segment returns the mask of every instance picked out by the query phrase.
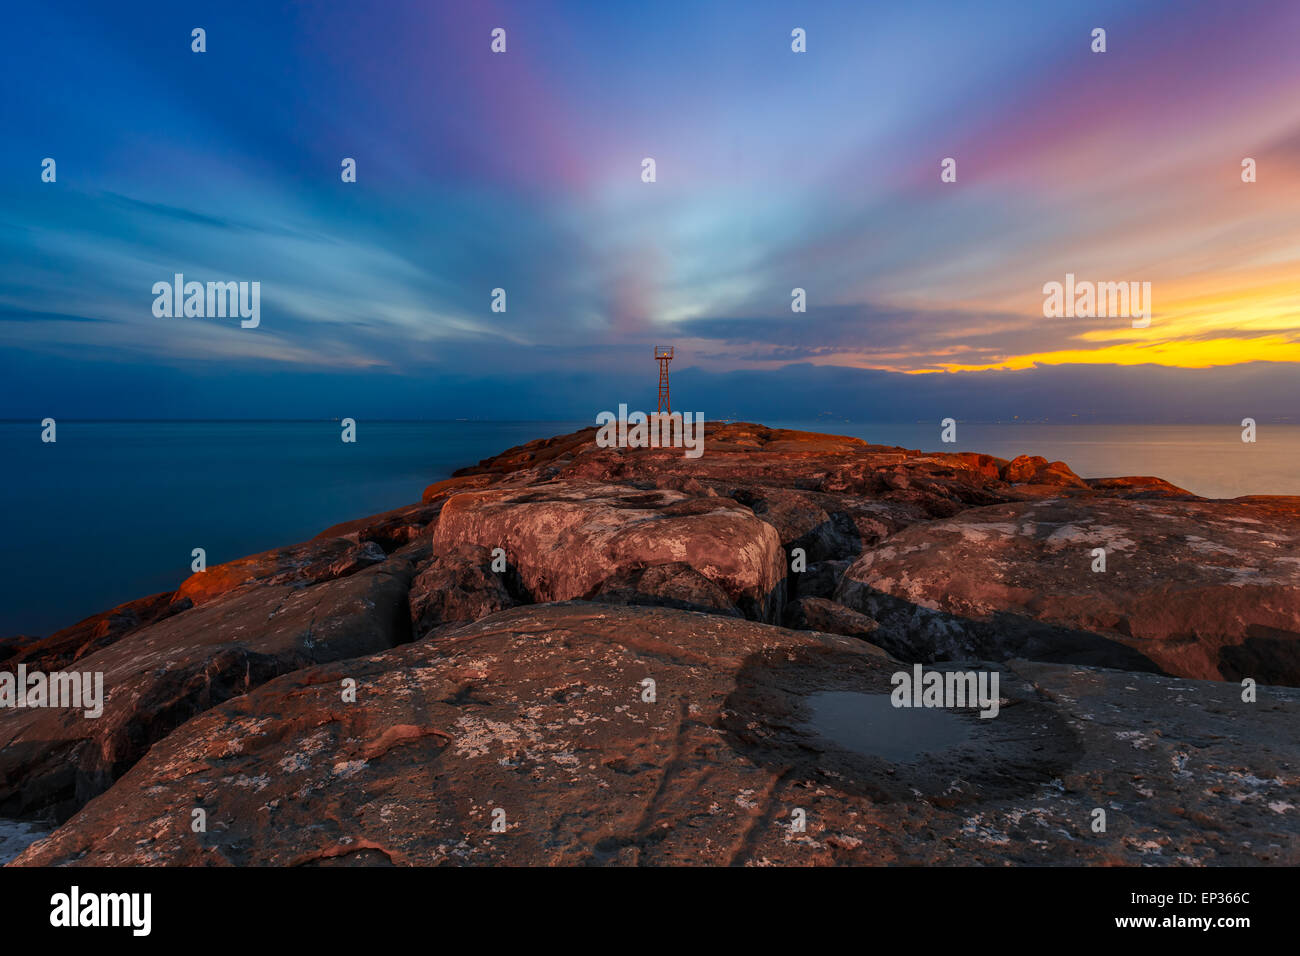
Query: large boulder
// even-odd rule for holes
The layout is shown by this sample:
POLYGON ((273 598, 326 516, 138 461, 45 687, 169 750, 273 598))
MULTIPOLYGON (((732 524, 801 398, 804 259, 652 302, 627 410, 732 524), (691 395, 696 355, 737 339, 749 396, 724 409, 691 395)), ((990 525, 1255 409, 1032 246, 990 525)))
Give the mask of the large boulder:
POLYGON ((949 520, 911 526, 864 554, 845 572, 837 598, 883 624, 873 639, 907 659, 928 660, 974 656, 999 659, 1016 656, 1164 672, 1185 677, 1300 685, 1300 517, 1279 501, 1123 500, 1072 497, 1023 502, 968 510, 949 520), (1105 571, 1094 570, 1096 549, 1104 551, 1105 571))
POLYGON ((407 593, 414 568, 397 558, 348 577, 307 587, 279 584, 246 589, 175 615, 138 631, 76 661, 75 671, 103 675, 104 707, 100 717, 85 717, 84 710, 24 708, 0 711, 0 815, 11 816, 47 811, 64 816, 107 787, 155 743, 192 716, 282 674, 317 663, 371 653, 410 639, 407 593))
POLYGON ((1075 474, 1063 461, 1050 462, 1041 456, 1022 455, 1008 462, 1001 471, 1001 476, 1004 481, 1015 484, 1051 485, 1079 488, 1086 488, 1090 486, 1075 474))
POLYGON ((865 642, 691 612, 575 603, 505 610, 438 640, 289 674, 198 716, 159 743, 111 789, 21 856, 14 865, 788 864, 1300 864, 1300 819, 1292 800, 1300 747, 1293 730, 1300 712, 1300 690, 1262 688, 1259 704, 1244 704, 1235 686, 1021 661, 1004 665, 998 716, 984 720, 972 711, 896 710, 876 729, 850 719, 857 708, 874 717, 899 665, 865 642), (944 733, 921 740, 910 729, 939 720, 944 733), (359 684, 356 703, 344 702, 339 689, 348 678, 359 684), (1091 832, 1097 806, 1107 811, 1106 833, 1091 832), (193 832, 194 810, 204 810, 206 831, 193 832))
POLYGON ((746 616, 760 620, 777 620, 784 598, 785 558, 777 532, 745 506, 716 496, 694 496, 668 489, 639 490, 630 486, 567 480, 517 488, 488 489, 457 494, 445 502, 432 540, 435 554, 467 545, 504 549, 508 565, 518 576, 531 601, 542 603, 594 596, 608 579, 653 566, 688 562, 700 575, 717 585, 746 616))

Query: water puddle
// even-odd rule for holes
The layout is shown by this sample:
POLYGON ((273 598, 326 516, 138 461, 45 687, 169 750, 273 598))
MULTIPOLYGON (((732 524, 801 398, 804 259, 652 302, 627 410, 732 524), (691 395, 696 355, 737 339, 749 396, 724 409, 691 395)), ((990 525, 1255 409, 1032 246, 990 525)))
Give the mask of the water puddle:
POLYGON ((912 762, 929 753, 945 749, 964 742, 970 735, 970 723, 950 712, 936 708, 898 708, 893 706, 889 694, 869 694, 854 692, 832 691, 812 694, 805 701, 812 715, 804 727, 845 750, 894 762, 912 762))

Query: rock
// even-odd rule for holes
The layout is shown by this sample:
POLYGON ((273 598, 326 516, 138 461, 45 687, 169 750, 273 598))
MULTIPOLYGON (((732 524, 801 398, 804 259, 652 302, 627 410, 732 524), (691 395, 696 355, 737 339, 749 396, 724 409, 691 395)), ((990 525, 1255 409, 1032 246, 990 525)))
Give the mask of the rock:
POLYGON ((1243 864, 1300 862, 1294 799, 1300 734, 1300 677, 1300 499, 1262 496, 1210 502, 1154 477, 1081 479, 1060 461, 910 450, 745 423, 709 423, 703 459, 672 449, 598 449, 592 429, 527 443, 426 488, 422 503, 333 526, 311 541, 217 566, 162 594, 109 611, 43 641, 7 640, 0 656, 104 673, 109 702, 98 721, 58 710, 0 711, 0 814, 77 813, 17 863, 363 865, 400 864, 1243 864), (893 675, 920 660, 939 670, 997 669, 998 716, 890 708, 893 675), (1242 701, 1241 677, 1258 680, 1258 701, 1242 701), (208 832, 191 832, 191 810, 207 811, 208 832), (1090 831, 1097 806, 1109 813, 1106 834, 1090 831), (494 547, 506 549, 507 571, 490 570, 494 547), (1095 547, 1106 550, 1105 573, 1092 571, 1095 547), (792 570, 792 549, 805 551, 806 571, 792 570), (342 695, 345 678, 358 682, 355 702, 342 695), (495 811, 505 812, 506 832, 492 832, 495 811))
POLYGON ((455 493, 489 486, 495 482, 497 475, 490 473, 473 475, 462 475, 437 482, 427 487, 422 494, 423 503, 439 503, 455 493))
POLYGON ((1006 460, 985 454, 965 452, 958 452, 945 456, 945 460, 954 467, 960 467, 986 479, 996 480, 1002 478, 1003 470, 1008 464, 1006 460))
POLYGON ((856 462, 846 463, 820 483, 823 490, 891 501, 912 506, 925 518, 949 516, 967 508, 1015 499, 1016 495, 1000 482, 991 481, 964 460, 954 460, 939 456, 911 457, 908 453, 868 455, 856 462))
POLYGON ((88 719, 80 709, 17 709, 0 713, 0 816, 18 816, 48 809, 63 817, 108 786, 159 740, 194 715, 277 676, 316 663, 361 655, 388 648, 411 637, 406 593, 414 570, 408 563, 392 561, 342 579, 305 587, 277 584, 242 590, 157 622, 78 660, 76 671, 102 674, 105 699, 102 716, 88 719))
MULTIPOLYGON (((642 488, 672 488, 696 495, 701 487, 743 502, 749 496, 775 499, 767 513, 787 544, 821 523, 816 519, 796 534, 797 518, 785 525, 795 491, 840 496, 829 508, 805 498, 830 516, 845 505, 871 520, 861 537, 864 547, 892 523, 952 516, 965 508, 1070 494, 1127 497, 1135 494, 1135 488, 1116 483, 1125 479, 1104 479, 1094 490, 1063 463, 1025 455, 1012 461, 975 453, 930 453, 871 444, 852 438, 770 428, 754 423, 705 423, 705 454, 697 459, 686 458, 680 449, 639 449, 597 448, 594 429, 532 442, 457 472, 454 478, 426 489, 425 500, 469 489, 576 480, 633 483, 642 488)), ((1145 487, 1146 496, 1187 493, 1164 482, 1165 488, 1145 487)))
POLYGON ((776 530, 786 553, 790 554, 794 548, 803 548, 808 563, 831 559, 851 558, 895 531, 928 517, 924 511, 912 504, 859 499, 844 495, 760 485, 742 485, 713 481, 711 485, 719 496, 730 498, 746 506, 776 530))
POLYGON ((853 559, 846 558, 841 560, 824 561, 809 565, 804 572, 792 572, 789 577, 791 595, 795 597, 833 597, 846 570, 853 563, 853 559))
POLYGON ((187 578, 178 589, 173 599, 177 602, 188 601, 196 607, 235 590, 284 584, 305 586, 347 575, 384 559, 384 551, 372 542, 363 542, 337 537, 315 539, 301 544, 275 549, 210 567, 187 578))
POLYGON ((590 599, 596 602, 669 607, 737 617, 744 616, 724 589, 683 561, 640 568, 625 569, 602 581, 590 599))
POLYGON ((434 559, 420 571, 412 583, 409 600, 413 635, 420 637, 443 625, 473 621, 518 603, 507 584, 506 575, 491 571, 492 557, 487 547, 463 544, 434 559))
POLYGON ((5 670, 3 662, 20 653, 26 648, 42 640, 39 635, 19 634, 0 638, 0 671, 5 670))
POLYGON ((430 504, 421 504, 404 507, 380 514, 335 525, 318 534, 314 540, 334 538, 345 538, 361 544, 372 543, 380 548, 383 553, 392 552, 410 543, 428 530, 430 524, 435 522, 441 509, 441 501, 430 504))
POLYGON ((642 491, 625 486, 584 481, 537 484, 523 489, 491 489, 454 495, 445 503, 432 542, 437 554, 466 544, 505 549, 508 566, 516 571, 531 601, 542 603, 594 596, 606 579, 647 567, 688 561, 700 574, 717 585, 746 616, 761 620, 777 620, 784 597, 785 560, 777 533, 749 509, 720 497, 690 497, 683 493, 661 489, 642 491))
POLYGON ((790 627, 856 637, 869 638, 878 628, 877 623, 869 617, 836 602, 818 597, 806 597, 787 604, 785 624, 790 627))
POLYGON ((596 427, 589 427, 571 434, 534 440, 482 461, 478 465, 457 470, 449 480, 440 484, 447 485, 467 477, 489 474, 501 474, 524 469, 535 470, 558 461, 569 461, 577 452, 595 447, 594 442, 597 431, 596 427))
POLYGON ((329 567, 328 579, 343 577, 362 569, 384 561, 387 556, 381 546, 372 540, 359 541, 359 547, 344 554, 329 567))
POLYGON ((1075 498, 1024 502, 969 510, 952 519, 909 527, 861 556, 846 573, 836 597, 883 624, 875 640, 906 659, 931 660, 975 656, 998 660, 1013 656, 1143 670, 1156 668, 1178 676, 1236 681, 1248 676, 1262 683, 1300 685, 1300 518, 1283 506, 1236 502, 1089 499, 1075 498), (1096 548, 1106 550, 1106 572, 1092 571, 1096 548))
POLYGON ((1160 478, 1141 476, 1086 479, 1087 486, 1092 490, 1105 493, 1109 497, 1132 499, 1161 498, 1179 498, 1189 500, 1196 500, 1198 496, 1160 478))
POLYGON ((902 505, 903 512, 877 512, 886 522, 895 514, 948 515, 963 507, 1018 499, 1032 492, 1015 491, 998 477, 1003 460, 974 454, 925 454, 894 447, 870 445, 858 439, 771 428, 753 423, 705 423, 705 454, 697 459, 686 458, 681 449, 620 449, 595 447, 593 429, 519 447, 457 474, 455 481, 502 482, 513 485, 535 484, 542 481, 585 479, 600 482, 635 482, 644 487, 680 487, 689 479, 704 487, 730 484, 743 489, 763 488, 768 495, 779 496, 781 489, 844 495, 859 510, 869 500, 902 505))
POLYGON ((188 599, 176 600, 172 592, 165 592, 122 604, 110 610, 87 618, 44 639, 32 638, 12 648, 12 652, 0 665, 0 671, 13 672, 19 663, 25 664, 29 670, 56 671, 64 668, 92 651, 105 647, 145 626, 186 609, 191 605, 188 599))
MULTIPOLYGON (((548 865, 1109 864, 1300 864, 1297 815, 1291 804, 1300 762, 1300 690, 1267 688, 1259 705, 1245 705, 1232 685, 1022 661, 1003 664, 996 719, 961 710, 945 715, 962 733, 921 758, 889 759, 835 740, 814 718, 815 694, 887 694, 896 664, 862 641, 683 611, 574 603, 505 610, 442 639, 288 674, 201 714, 161 741, 124 777, 12 865, 548 865), (358 702, 341 705, 337 689, 346 676, 359 681, 358 702), (1105 835, 1089 829, 1098 805, 1109 812, 1105 835), (206 810, 207 833, 191 832, 191 810, 206 810), (656 682, 654 702, 644 698, 644 679, 656 682)), ((907 721, 935 718, 934 711, 901 710, 893 737, 907 738, 907 721)))
POLYGON ((29 670, 53 671, 61 669, 91 651, 108 645, 145 625, 186 608, 188 603, 172 604, 173 594, 166 592, 129 602, 87 618, 46 638, 26 637, 12 642, 0 652, 0 672, 13 672, 19 664, 25 664, 29 670))
POLYGON ((1088 484, 1081 479, 1063 462, 1049 462, 1041 456, 1026 456, 1022 455, 1010 461, 1002 470, 1001 478, 1006 482, 1042 485, 1054 485, 1087 488, 1088 484))

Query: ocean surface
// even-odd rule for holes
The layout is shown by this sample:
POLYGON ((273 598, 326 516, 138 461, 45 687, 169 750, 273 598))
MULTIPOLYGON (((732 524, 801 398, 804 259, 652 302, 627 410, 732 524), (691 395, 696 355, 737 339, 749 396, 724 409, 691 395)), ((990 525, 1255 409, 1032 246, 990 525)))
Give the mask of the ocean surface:
MULTIPOLYGON (((208 566, 309 538, 333 524, 419 501, 422 488, 460 468, 532 439, 569 432, 591 422, 359 422, 356 444, 343 444, 337 422, 60 422, 55 444, 42 443, 37 422, 0 423, 4 547, 0 551, 0 635, 45 635, 122 602, 173 588, 189 574, 192 548, 205 547, 208 566)), ((1065 461, 1083 477, 1153 474, 1207 497, 1300 493, 1300 426, 1260 425, 1256 444, 1244 444, 1237 426, 958 425, 956 444, 942 444, 938 424, 876 425, 824 420, 817 422, 767 422, 771 425, 852 435, 876 443, 933 451, 974 450, 1008 458, 1027 453, 1065 461)))
POLYGON ((0 819, 0 867, 6 864, 21 854, 29 845, 46 836, 54 829, 53 824, 37 822, 0 819))

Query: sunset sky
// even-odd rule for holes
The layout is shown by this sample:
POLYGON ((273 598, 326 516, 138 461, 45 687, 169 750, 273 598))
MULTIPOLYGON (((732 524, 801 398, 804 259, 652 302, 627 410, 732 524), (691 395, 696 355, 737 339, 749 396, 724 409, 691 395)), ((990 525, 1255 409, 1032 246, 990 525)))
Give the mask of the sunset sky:
POLYGON ((620 402, 654 406, 653 344, 675 344, 674 376, 710 417, 770 415, 777 394, 790 412, 910 419, 956 404, 958 416, 1143 417, 1300 419, 1300 2, 1199 2, 621 3, 426 3, 212 3, 205 14, 161 4, 25 4, 7 14, 0 166, 0 417, 336 417, 589 417, 620 402), (261 327, 220 319, 154 317, 151 285, 180 271, 190 280, 259 280, 261 327), (1151 282, 1155 313, 1148 329, 1121 318, 1043 318, 1043 285, 1069 273, 1088 280, 1151 282), (342 157, 357 158, 358 183, 340 182, 342 157), (507 53, 489 52, 491 28, 507 29, 507 53), (940 183, 942 158, 958 160, 958 182, 940 183), (207 29, 207 53, 190 52, 191 28, 207 29), (791 288, 807 289, 808 312, 791 313, 791 288), (1092 28, 1106 28, 1108 52, 1090 52, 1092 28), (1242 158, 1257 160, 1258 183, 1241 182, 1242 158), (508 312, 489 310, 494 287, 507 289, 508 312), (807 53, 790 51, 792 28, 807 30, 807 53), (656 159, 658 182, 641 182, 642 158, 656 159), (45 156, 57 160, 57 183, 40 182, 45 156))

